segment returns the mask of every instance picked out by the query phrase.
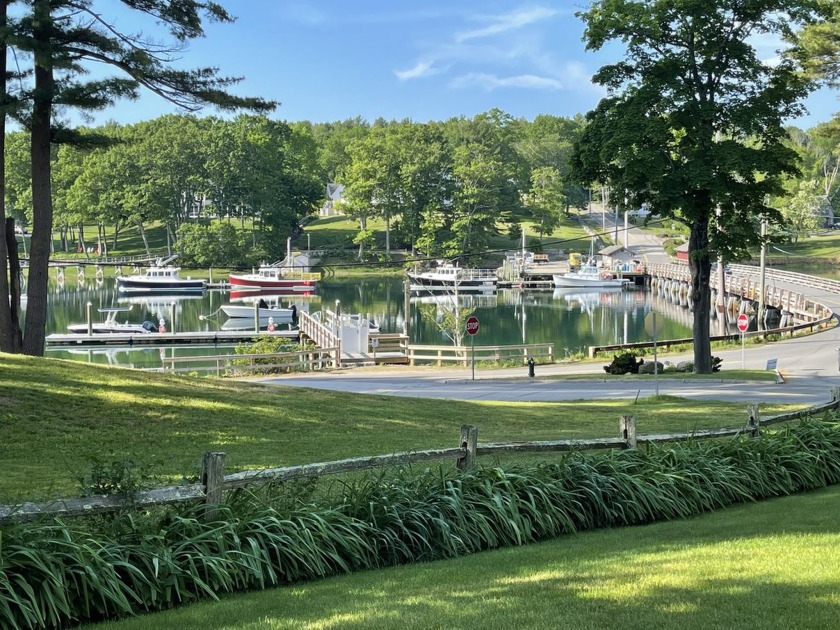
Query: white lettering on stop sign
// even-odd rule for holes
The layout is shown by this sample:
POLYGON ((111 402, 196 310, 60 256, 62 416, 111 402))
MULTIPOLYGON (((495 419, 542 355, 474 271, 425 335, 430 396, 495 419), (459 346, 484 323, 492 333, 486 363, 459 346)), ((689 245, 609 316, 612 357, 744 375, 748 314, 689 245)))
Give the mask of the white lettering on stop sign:
POLYGON ((466 321, 466 332, 470 335, 474 335, 478 333, 479 329, 479 321, 477 317, 471 315, 466 321))

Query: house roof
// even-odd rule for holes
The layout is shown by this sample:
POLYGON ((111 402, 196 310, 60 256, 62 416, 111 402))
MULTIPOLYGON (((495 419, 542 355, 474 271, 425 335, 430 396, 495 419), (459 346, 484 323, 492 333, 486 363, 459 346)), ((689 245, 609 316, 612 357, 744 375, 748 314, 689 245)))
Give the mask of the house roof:
POLYGON ((613 245, 601 249, 598 253, 604 256, 612 256, 617 253, 624 251, 631 255, 636 255, 633 251, 627 248, 622 245, 613 245))
POLYGON ((687 252, 689 248, 689 244, 688 241, 686 241, 675 248, 675 251, 680 252, 687 252))

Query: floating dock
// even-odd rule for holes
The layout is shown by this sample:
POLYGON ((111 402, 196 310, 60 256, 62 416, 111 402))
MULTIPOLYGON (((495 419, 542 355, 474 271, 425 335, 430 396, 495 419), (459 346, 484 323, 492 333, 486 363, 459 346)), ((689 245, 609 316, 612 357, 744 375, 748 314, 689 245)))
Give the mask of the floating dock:
POLYGON ((50 347, 98 347, 107 346, 140 347, 158 347, 200 345, 208 346, 236 344, 242 342, 250 342, 266 336, 287 338, 297 340, 299 336, 299 330, 279 330, 270 332, 264 331, 256 332, 252 330, 230 331, 217 331, 161 333, 129 333, 59 334, 51 334, 46 337, 46 344, 50 347))

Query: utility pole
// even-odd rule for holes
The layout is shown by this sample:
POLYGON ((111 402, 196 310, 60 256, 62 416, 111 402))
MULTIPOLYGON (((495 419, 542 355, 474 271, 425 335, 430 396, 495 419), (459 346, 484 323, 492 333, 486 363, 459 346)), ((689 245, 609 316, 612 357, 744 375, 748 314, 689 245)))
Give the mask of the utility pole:
POLYGON ((761 221, 761 229, 760 233, 761 237, 760 264, 759 289, 758 312, 758 322, 759 326, 763 326, 765 307, 765 284, 766 262, 766 254, 767 248, 766 244, 767 228, 767 218, 762 214, 761 221))

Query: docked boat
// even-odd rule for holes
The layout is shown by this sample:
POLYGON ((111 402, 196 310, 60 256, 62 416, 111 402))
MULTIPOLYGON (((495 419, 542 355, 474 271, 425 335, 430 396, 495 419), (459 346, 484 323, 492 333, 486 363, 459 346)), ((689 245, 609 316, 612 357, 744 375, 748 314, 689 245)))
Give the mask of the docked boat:
POLYGON ((439 261, 435 268, 423 271, 407 271, 410 283, 410 290, 415 292, 422 291, 466 291, 495 292, 497 288, 497 277, 496 270, 492 269, 464 268, 448 262, 439 261))
POLYGON ((275 323, 293 323, 297 321, 297 308, 294 304, 287 308, 270 306, 260 299, 261 304, 255 304, 253 307, 245 304, 225 304, 220 307, 222 311, 227 317, 235 319, 248 319, 253 323, 256 311, 259 321, 267 323, 271 317, 275 323))
POLYGON ((577 270, 562 274, 556 274, 552 275, 555 288, 596 288, 601 289, 618 288, 622 288, 632 281, 618 277, 614 273, 609 270, 600 268, 592 264, 587 264, 582 266, 577 270))
POLYGON ((600 289, 623 288, 632 281, 619 277, 610 270, 597 265, 595 259, 594 238, 590 245, 589 259, 577 269, 563 274, 553 274, 552 278, 555 288, 595 288, 600 289))
POLYGON ((321 274, 305 272, 297 268, 280 265, 261 265, 258 269, 249 273, 230 273, 229 278, 230 285, 237 289, 275 289, 310 292, 315 289, 321 274))
POLYGON ((203 279, 181 278, 180 273, 180 268, 167 265, 155 265, 147 268, 144 273, 118 276, 116 279, 118 291, 122 293, 180 293, 203 292, 207 284, 203 279))
POLYGON ((153 322, 146 321, 141 324, 131 323, 127 321, 123 322, 118 321, 117 317, 122 313, 130 311, 132 307, 104 307, 97 310, 105 315, 104 321, 99 322, 95 322, 76 324, 71 324, 67 326, 68 330, 72 333, 79 334, 101 334, 105 333, 142 334, 157 332, 158 328, 153 322))

